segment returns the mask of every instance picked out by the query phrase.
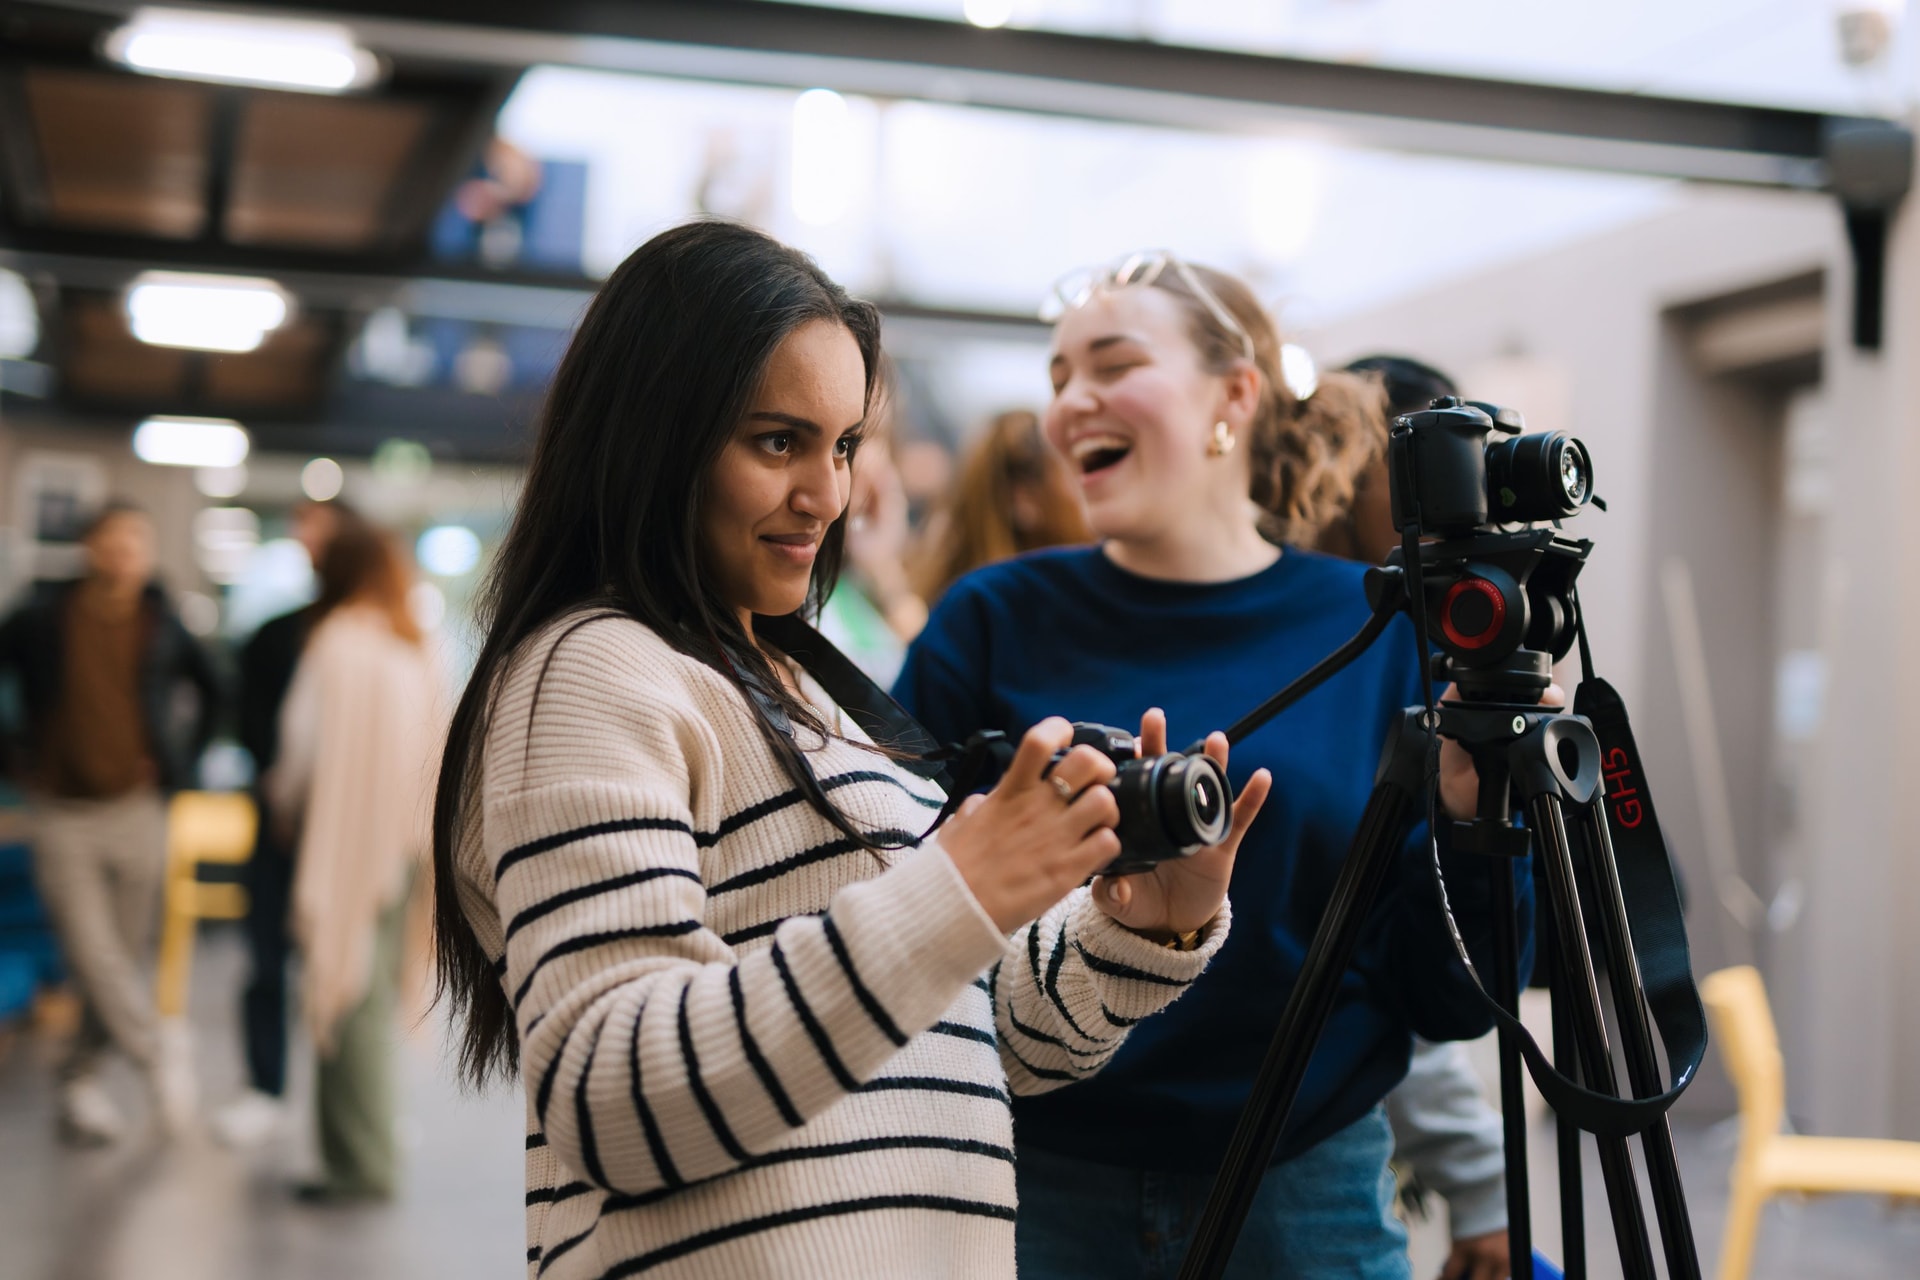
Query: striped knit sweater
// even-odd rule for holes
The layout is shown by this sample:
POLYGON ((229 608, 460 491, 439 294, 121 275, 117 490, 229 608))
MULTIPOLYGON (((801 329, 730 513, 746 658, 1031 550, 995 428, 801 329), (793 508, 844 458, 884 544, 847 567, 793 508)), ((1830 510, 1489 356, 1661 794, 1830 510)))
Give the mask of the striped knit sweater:
MULTIPOLYGON (((484 748, 482 791, 457 855, 463 906, 515 1009, 527 1109, 528 1275, 571 1277, 1002 1277, 1014 1275, 1014 1182, 1009 1093, 1046 1091, 1098 1071, 1137 1021, 1163 1007, 1197 976, 1227 934, 1224 909, 1196 952, 1170 952, 1114 924, 1081 889, 1009 940, 985 914, 936 840, 880 855, 855 847, 795 792, 730 683, 628 619, 601 619, 568 632, 563 620, 526 645, 503 680, 484 748)), ((820 783, 858 824, 911 845, 942 802, 938 789, 865 746, 849 721, 846 739, 801 740, 820 783)))

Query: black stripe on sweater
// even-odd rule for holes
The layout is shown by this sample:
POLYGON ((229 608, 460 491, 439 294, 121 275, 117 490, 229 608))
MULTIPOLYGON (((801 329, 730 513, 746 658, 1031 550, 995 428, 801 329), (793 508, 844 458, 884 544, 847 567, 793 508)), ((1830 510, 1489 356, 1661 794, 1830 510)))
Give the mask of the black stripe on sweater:
POLYGON ((642 1019, 646 1006, 642 1005, 635 1013, 629 1052, 629 1076, 631 1101, 640 1119, 650 1155, 663 1182, 671 1190, 684 1185, 684 1181, 670 1157, 652 1111, 646 1100, 643 1089, 639 1050, 639 1041, 642 1019))
POLYGON ((580 1150, 587 1176, 596 1184, 606 1186, 610 1182, 598 1156, 593 1117, 588 1097, 588 1090, 594 1062, 605 1024, 603 1020, 595 1026, 586 1057, 577 1079, 574 1091, 575 1120, 580 1150))
POLYGON ((582 900, 664 877, 679 877, 700 884, 699 876, 691 870, 674 867, 656 867, 633 872, 565 890, 521 910, 506 927, 504 938, 509 941, 524 926, 563 907, 582 900))
POLYGON ((997 1039, 992 1032, 963 1024, 943 1020, 935 1024, 929 1029, 931 1033, 946 1035, 954 1038, 972 1041, 990 1046, 997 1046, 997 1039))
POLYGON ((509 868, 526 859, 578 841, 603 835, 634 831, 670 831, 692 836, 692 829, 686 822, 668 818, 626 818, 585 825, 533 840, 511 849, 503 855, 494 867, 496 886, 509 868))
POLYGON ((909 1041, 861 979, 841 936, 830 915, 822 916, 823 931, 833 953, 842 968, 855 995, 869 1016, 888 1039, 897 1047, 904 1047, 909 1041))
MULTIPOLYGON (((696 1186, 767 1166, 891 1150, 943 1150, 992 1158, 1010 1164, 1015 1163, 1015 1154, 1010 1148, 971 1139, 929 1135, 899 1135, 876 1137, 822 1145, 776 1149, 750 1160, 739 1170, 731 1170, 688 1185, 696 1186)), ((646 1207, 676 1193, 663 1189, 655 1189, 646 1192, 608 1196, 602 1203, 601 1212, 605 1214, 646 1207)))
POLYGON ((532 1150, 547 1147, 547 1140, 543 1133, 533 1133, 526 1136, 526 1150, 532 1150))
POLYGON ((700 1065, 691 1033, 688 1008, 691 987, 691 983, 683 986, 678 1012, 679 1040, 690 1090, 720 1145, 733 1160, 740 1162, 749 1158, 748 1152, 741 1146, 705 1085, 701 1076, 700 1065))
POLYGON ((1027 1038, 1056 1047, 1071 1055, 1088 1058, 1104 1058, 1107 1054, 1108 1050, 1089 1050, 1076 1047, 1064 1040, 1037 1028, 1032 1027, 1021 1021, 1009 1004, 1008 1017, 1012 1028, 1027 1038))
POLYGON ((851 1092, 858 1088, 858 1083, 845 1068, 825 1031, 817 1021, 799 989, 777 939, 771 950, 773 962, 780 975, 790 1003, 825 1063, 842 1089, 851 1092))
POLYGON ((535 1106, 536 1116, 543 1130, 547 1127, 546 1115, 548 1106, 570 1035, 572 1030, 556 1049, 541 1077, 535 1096, 535 1106))
POLYGON ((1076 939, 1071 946, 1089 968, 1096 972, 1109 976, 1156 985, 1184 988, 1190 984, 1190 980, 1162 976, 1105 957, 1090 951, 1076 939))
POLYGON ((539 1261, 541 1254, 541 1249, 538 1245, 527 1248, 527 1260, 529 1264, 539 1261))
POLYGON ((573 1181, 557 1187, 538 1188, 527 1192, 525 1200, 527 1206, 556 1203, 593 1192, 595 1188, 586 1182, 573 1181))
MULTIPOLYGON (((695 841, 703 847, 710 847, 748 825, 801 803, 805 796, 797 789, 789 789, 725 818, 713 832, 695 832, 695 841)), ((919 795, 892 774, 875 771, 852 771, 822 779, 820 783, 822 791, 829 792, 860 783, 879 783, 891 785, 921 807, 936 811, 943 806, 944 800, 919 795)))
POLYGON ((1030 926, 1028 932, 1028 957, 1034 983, 1055 1007, 1068 1027, 1083 1039, 1091 1043, 1107 1043, 1099 1037, 1092 1036, 1079 1026, 1058 993, 1055 983, 1064 957, 1064 948, 1058 938, 1051 960, 1043 972, 1040 958, 1038 928, 1030 926))
POLYGON ((1009 1094, 991 1085, 979 1082, 938 1077, 912 1076, 891 1076, 876 1078, 859 1087, 859 1092, 906 1091, 937 1092, 984 1098, 997 1101, 1010 1107, 1012 1101, 1009 1094))
POLYGON ((721 935, 722 941, 730 946, 736 946, 742 943, 773 934, 788 917, 783 916, 721 935))
POLYGON ((514 994, 512 1002, 516 1009, 525 999, 539 972, 549 963, 568 955, 617 942, 642 938, 683 936, 702 929, 702 924, 694 919, 579 935, 568 938, 549 949, 532 966, 514 994))
POLYGON ((1080 1076, 1070 1071, 1040 1067, 1026 1060, 1009 1043, 1001 1046, 1002 1051, 1012 1058, 1021 1067, 1038 1079, 1070 1082, 1078 1080, 1080 1076))
POLYGON ((760 1049, 748 1026, 744 997, 737 965, 729 973, 729 983, 733 1007, 744 1052, 755 1073, 767 1091, 784 1121, 791 1127, 799 1127, 803 1121, 760 1049))
POLYGON ((543 1275, 550 1265, 568 1252, 588 1239, 594 1234, 600 1224, 600 1218, 596 1217, 595 1222, 582 1232, 559 1242, 544 1254, 535 1275, 543 1275))
MULTIPOLYGON (((862 845, 847 836, 803 850, 764 866, 747 870, 711 886, 708 894, 715 896, 775 880, 810 865, 846 855, 862 849, 862 845)), ((918 840, 918 834, 901 830, 882 828, 867 833, 870 840, 885 845, 897 844, 903 847, 914 847, 918 840)))
POLYGON ((601 1280, 622 1280, 698 1251, 769 1230, 825 1218, 895 1209, 917 1209, 987 1217, 1012 1222, 1016 1211, 1010 1206, 953 1197, 917 1194, 879 1196, 798 1207, 709 1230, 620 1263, 602 1274, 601 1280))

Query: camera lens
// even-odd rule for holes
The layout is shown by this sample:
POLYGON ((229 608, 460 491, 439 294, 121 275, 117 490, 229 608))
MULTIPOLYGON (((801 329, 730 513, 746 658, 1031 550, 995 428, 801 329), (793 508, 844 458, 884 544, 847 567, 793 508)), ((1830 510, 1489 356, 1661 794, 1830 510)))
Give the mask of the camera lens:
POLYGON ((1559 442, 1559 474, 1562 491, 1568 504, 1572 506, 1583 505, 1591 493, 1591 473, 1583 451, 1576 442, 1570 439, 1559 442))
POLYGON ((1593 472, 1590 456, 1580 440, 1561 432, 1520 435, 1487 445, 1486 464, 1490 518, 1500 523, 1524 523, 1561 519, 1575 515, 1593 496, 1593 472))
POLYGON ((1183 849, 1215 844, 1224 838, 1228 828, 1226 799, 1230 785, 1217 765, 1208 756, 1165 756, 1162 776, 1156 789, 1164 831, 1171 844, 1183 849))

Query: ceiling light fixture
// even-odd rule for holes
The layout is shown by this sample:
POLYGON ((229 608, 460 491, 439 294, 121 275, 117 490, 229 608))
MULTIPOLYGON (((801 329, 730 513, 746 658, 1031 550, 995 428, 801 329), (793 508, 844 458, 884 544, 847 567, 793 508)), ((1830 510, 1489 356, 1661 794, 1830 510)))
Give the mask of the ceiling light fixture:
POLYGON ((270 279, 152 271, 140 274, 128 288, 125 303, 133 336, 151 345, 239 353, 258 349, 268 333, 282 326, 292 313, 291 299, 280 286, 270 279))
POLYGON ((106 40, 107 56, 138 72, 169 77, 337 94, 369 84, 379 75, 378 59, 355 43, 350 29, 341 24, 160 8, 141 8, 106 40))
POLYGON ((162 416, 155 416, 142 421, 133 434, 133 448, 137 457, 151 464, 202 468, 239 466, 249 454, 249 436, 239 423, 230 419, 162 416))

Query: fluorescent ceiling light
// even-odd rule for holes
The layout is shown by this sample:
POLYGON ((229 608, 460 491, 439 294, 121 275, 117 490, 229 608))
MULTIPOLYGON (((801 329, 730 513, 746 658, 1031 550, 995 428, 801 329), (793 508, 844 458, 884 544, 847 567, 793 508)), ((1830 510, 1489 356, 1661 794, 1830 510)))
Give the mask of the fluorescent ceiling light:
POLYGON ((158 416, 146 419, 134 430, 133 445, 136 456, 150 464, 198 467, 235 467, 245 460, 250 448, 249 437, 239 423, 229 419, 158 416))
POLYGON ((371 84, 379 69, 374 55, 356 45, 349 29, 341 24, 144 7, 107 39, 106 54, 132 69, 147 74, 217 82, 268 86, 314 92, 337 93, 371 84))
POLYGON ((268 333, 284 324, 291 313, 290 298, 274 281, 268 279, 146 271, 127 288, 126 307, 132 332, 137 339, 153 345, 228 352, 249 352, 259 347, 268 333))

